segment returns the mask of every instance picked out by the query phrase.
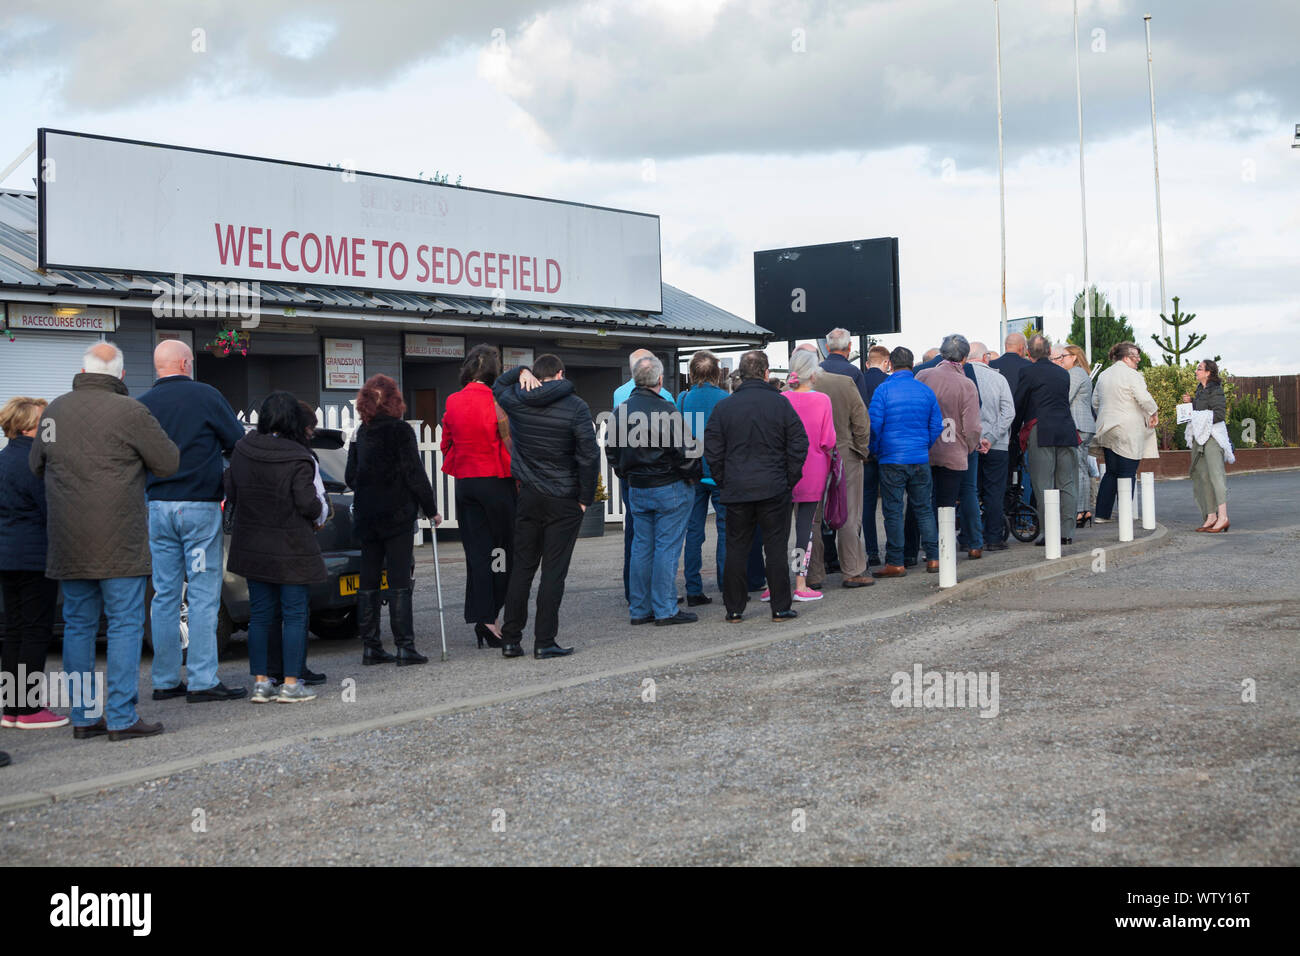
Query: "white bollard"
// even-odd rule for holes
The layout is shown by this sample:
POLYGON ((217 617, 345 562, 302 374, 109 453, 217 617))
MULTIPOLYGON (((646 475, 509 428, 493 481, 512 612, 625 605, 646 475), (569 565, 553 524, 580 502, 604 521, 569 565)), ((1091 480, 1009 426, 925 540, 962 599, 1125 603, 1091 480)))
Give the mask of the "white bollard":
POLYGON ((1059 559, 1061 555, 1060 496, 1060 489, 1046 489, 1042 492, 1043 510, 1043 531, 1045 538, 1045 559, 1050 560, 1059 559))
POLYGON ((1155 530, 1156 526, 1154 487, 1154 474, 1151 471, 1140 473, 1141 519, 1143 529, 1148 531, 1155 530))
POLYGON ((939 507, 938 512, 939 565, 939 587, 943 589, 955 586, 957 582, 956 561, 956 509, 952 507, 939 507))
POLYGON ((1134 540, 1133 495, 1133 480, 1129 478, 1119 478, 1117 482, 1117 503, 1118 509, 1117 518, 1120 542, 1129 542, 1134 540))

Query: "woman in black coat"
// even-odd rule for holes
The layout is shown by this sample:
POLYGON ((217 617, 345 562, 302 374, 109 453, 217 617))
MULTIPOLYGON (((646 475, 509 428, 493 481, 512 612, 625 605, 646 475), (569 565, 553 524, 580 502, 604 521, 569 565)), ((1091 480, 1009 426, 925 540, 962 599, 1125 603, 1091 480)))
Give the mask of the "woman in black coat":
POLYGON ((237 442, 225 477, 226 509, 232 528, 227 570, 247 578, 250 604, 249 666, 255 680, 252 702, 301 702, 316 698, 301 679, 308 631, 310 585, 329 579, 315 532, 328 518, 329 506, 315 458, 306 446, 305 421, 295 397, 288 392, 274 392, 260 405, 257 431, 237 442), (269 676, 268 645, 279 608, 283 649, 284 681, 277 696, 269 676))
MULTIPOLYGON (((20 672, 20 668, 28 675, 43 671, 51 639, 58 584, 45 576, 47 543, 46 528, 46 501, 43 481, 32 474, 27 461, 46 401, 17 396, 0 408, 0 426, 9 442, 0 451, 0 574, 5 610, 2 661, 2 672, 9 677, 17 699, 4 699, 0 726, 27 729, 43 729, 63 727, 70 721, 26 699, 27 682, 20 672)), ((9 761, 0 753, 0 766, 9 761)))
POLYGON ((402 418, 406 408, 395 380, 385 375, 375 375, 366 382, 357 396, 356 408, 362 422, 349 446, 345 482, 354 492, 353 511, 355 532, 361 543, 361 564, 358 597, 358 624, 364 647, 362 663, 368 665, 396 661, 398 666, 427 663, 427 658, 415 651, 412 609, 411 576, 414 530, 420 510, 437 526, 441 521, 434 492, 420 460, 414 430, 402 418), (397 651, 396 658, 382 649, 379 619, 381 570, 387 565, 389 621, 397 651))

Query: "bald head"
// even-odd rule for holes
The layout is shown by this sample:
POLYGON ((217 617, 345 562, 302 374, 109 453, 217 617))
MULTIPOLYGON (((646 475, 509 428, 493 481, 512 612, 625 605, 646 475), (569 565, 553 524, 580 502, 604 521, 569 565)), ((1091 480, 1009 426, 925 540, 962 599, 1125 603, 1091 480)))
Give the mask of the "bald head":
POLYGON ((1026 340, 1023 334, 1018 332, 1011 332, 1006 337, 1004 344, 1004 351, 1017 354, 1024 358, 1027 346, 1026 340))
POLYGON ((87 349, 83 356, 82 371, 88 373, 108 374, 120 379, 124 376, 124 358, 120 349, 112 343, 106 342, 99 342, 87 349))
POLYGON ((650 350, 646 349, 637 349, 630 354, 629 365, 630 370, 635 370, 636 366, 642 359, 654 357, 654 353, 650 350))
POLYGON ((940 354, 940 350, 937 348, 929 348, 924 354, 922 359, 923 363, 928 362, 940 354))
POLYGON ((985 343, 978 341, 971 341, 970 346, 969 361, 981 363, 985 363, 987 350, 985 343))
POLYGON ((192 375, 193 367, 193 355, 191 350, 184 342, 177 340, 165 340, 156 347, 153 358, 157 378, 179 375, 192 375))

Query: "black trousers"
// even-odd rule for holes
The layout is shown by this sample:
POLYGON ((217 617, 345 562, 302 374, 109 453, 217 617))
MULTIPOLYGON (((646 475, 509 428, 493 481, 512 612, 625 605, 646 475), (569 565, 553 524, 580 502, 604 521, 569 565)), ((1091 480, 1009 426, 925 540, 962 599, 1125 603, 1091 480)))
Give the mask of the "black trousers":
POLYGON ((1004 503, 1008 482, 1009 451, 991 449, 981 457, 977 479, 980 499, 984 510, 984 540, 988 543, 1003 543, 1007 539, 1004 518, 1004 503))
POLYGON ((555 645, 559 629, 559 611, 570 561, 584 512, 576 498, 559 498, 543 494, 525 485, 519 492, 514 542, 514 563, 507 590, 502 628, 503 642, 515 644, 521 643, 528 616, 528 601, 534 578, 540 565, 541 577, 537 594, 534 626, 535 646, 555 645))
POLYGON ((941 466, 931 465, 931 471, 934 488, 934 508, 950 507, 957 508, 964 472, 941 466))
POLYGON ((513 540, 516 511, 516 491, 514 478, 478 477, 458 479, 455 485, 457 516, 466 557, 467 571, 464 618, 467 623, 494 623, 505 603, 513 555, 513 540))
POLYGON ((413 530, 385 539, 361 538, 361 558, 359 586, 361 590, 375 590, 380 587, 381 572, 386 565, 389 590, 411 589, 411 569, 413 558, 413 530))
POLYGON ((792 501, 787 494, 760 501, 727 503, 726 546, 723 587, 724 602, 729 613, 743 613, 748 599, 746 566, 756 528, 761 532, 765 559, 765 566, 772 612, 790 610, 793 603, 787 552, 791 526, 792 501))
POLYGON ((0 585, 3 589, 5 620, 0 666, 5 674, 11 675, 11 683, 16 695, 13 701, 5 700, 3 708, 5 713, 20 716, 37 712, 41 708, 33 706, 15 706, 19 699, 25 699, 27 685, 18 681, 18 669, 21 664, 28 675, 45 670, 47 650, 51 641, 58 586, 56 581, 46 578, 43 571, 0 571, 0 585))

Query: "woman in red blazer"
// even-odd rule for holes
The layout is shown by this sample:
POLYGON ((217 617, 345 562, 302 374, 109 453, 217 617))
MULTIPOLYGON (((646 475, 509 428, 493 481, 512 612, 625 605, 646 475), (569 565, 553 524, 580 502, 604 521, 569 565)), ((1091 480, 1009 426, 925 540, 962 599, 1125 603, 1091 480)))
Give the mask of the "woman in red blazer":
POLYGON ((497 348, 483 343, 471 349, 461 369, 462 389, 447 398, 442 424, 443 471, 455 479, 457 518, 466 555, 467 569, 465 621, 474 625, 479 647, 501 647, 500 628, 497 619, 504 603, 513 556, 512 551, 517 491, 511 473, 508 424, 504 411, 495 403, 491 387, 502 370, 497 348))

